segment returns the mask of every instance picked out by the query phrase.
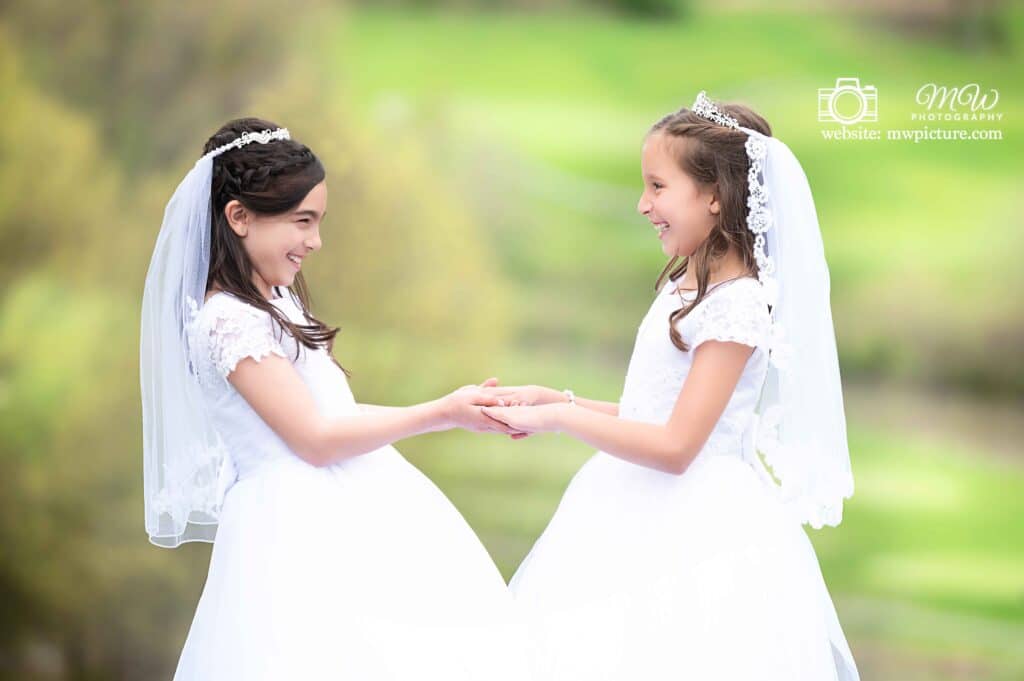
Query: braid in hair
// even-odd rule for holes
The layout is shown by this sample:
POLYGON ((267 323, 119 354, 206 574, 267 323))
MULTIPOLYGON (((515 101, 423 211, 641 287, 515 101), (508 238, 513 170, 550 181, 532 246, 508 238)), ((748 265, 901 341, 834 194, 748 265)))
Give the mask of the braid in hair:
MULTIPOLYGON (((298 206, 313 187, 324 180, 325 171, 320 161, 308 147, 294 140, 277 140, 267 144, 251 144, 229 150, 214 158, 211 188, 211 254, 207 290, 216 287, 268 313, 282 331, 286 330, 301 345, 311 349, 325 348, 331 354, 338 328, 329 326, 311 314, 309 290, 301 272, 297 274, 291 287, 309 324, 295 324, 265 298, 252 281, 253 267, 238 235, 230 228, 224 210, 230 201, 236 200, 254 213, 268 215, 284 213, 298 206)), ((204 145, 204 153, 229 143, 245 133, 278 128, 277 124, 258 118, 240 118, 225 123, 204 145)))

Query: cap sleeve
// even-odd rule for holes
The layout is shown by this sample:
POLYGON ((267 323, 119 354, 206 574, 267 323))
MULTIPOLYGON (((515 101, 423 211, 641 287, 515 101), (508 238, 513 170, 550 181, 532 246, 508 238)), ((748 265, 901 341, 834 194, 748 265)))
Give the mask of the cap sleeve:
POLYGON ((739 282, 708 294, 692 313, 694 317, 693 336, 689 343, 691 352, 704 342, 710 340, 734 342, 753 347, 767 347, 771 328, 771 319, 766 300, 759 282, 751 279, 742 286, 739 282))
POLYGON ((198 330, 204 356, 220 376, 226 380, 243 358, 252 357, 258 361, 271 354, 287 357, 280 342, 273 332, 273 321, 269 313, 223 293, 213 306, 212 299, 203 308, 198 330))

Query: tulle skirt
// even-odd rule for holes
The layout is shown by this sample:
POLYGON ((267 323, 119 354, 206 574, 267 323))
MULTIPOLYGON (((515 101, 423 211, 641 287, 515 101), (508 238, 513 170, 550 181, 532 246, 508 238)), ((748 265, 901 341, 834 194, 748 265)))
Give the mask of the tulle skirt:
POLYGON ((575 475, 547 529, 518 570, 510 585, 530 628, 536 678, 554 681, 681 681, 855 681, 859 676, 813 550, 803 528, 790 518, 754 469, 737 456, 700 454, 683 475, 668 475, 599 452, 575 475))
POLYGON ((366 681, 419 679, 443 681, 528 678, 525 641, 509 591, 493 562, 465 520, 436 487, 391 446, 331 467, 315 468, 294 457, 268 462, 227 490, 208 575, 174 678, 178 681, 228 680, 339 679, 366 681))

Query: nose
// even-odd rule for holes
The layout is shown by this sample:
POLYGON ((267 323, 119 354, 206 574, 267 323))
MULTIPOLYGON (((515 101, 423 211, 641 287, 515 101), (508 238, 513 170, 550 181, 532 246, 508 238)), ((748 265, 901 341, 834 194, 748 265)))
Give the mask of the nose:
POLYGON ((305 240, 304 244, 310 251, 320 250, 322 243, 319 232, 319 225, 312 232, 309 237, 305 240))
POLYGON ((651 210, 651 202, 647 198, 646 192, 642 193, 637 205, 637 211, 641 214, 646 216, 651 210))

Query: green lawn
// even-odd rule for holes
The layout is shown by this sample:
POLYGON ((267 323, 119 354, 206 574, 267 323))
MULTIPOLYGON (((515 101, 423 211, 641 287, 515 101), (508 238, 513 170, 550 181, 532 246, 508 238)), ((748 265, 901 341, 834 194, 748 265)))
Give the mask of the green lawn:
MULTIPOLYGON (((321 60, 368 121, 419 136, 495 238, 500 267, 520 285, 524 328, 555 330, 572 338, 600 336, 620 348, 630 340, 631 324, 602 331, 589 311, 612 305, 642 306, 662 259, 647 227, 634 211, 639 185, 639 144, 646 129, 661 114, 691 101, 700 88, 721 99, 739 98, 761 110, 802 161, 814 190, 831 267, 843 359, 851 366, 871 365, 888 336, 905 349, 924 331, 950 340, 955 351, 974 353, 997 382, 1003 376, 968 330, 995 327, 1021 313, 1004 289, 1024 284, 1015 255, 1024 244, 1017 199, 1024 134, 1021 54, 971 56, 835 18, 768 14, 698 15, 685 23, 630 23, 599 17, 426 14, 358 11, 327 31, 321 60), (955 143, 825 142, 816 118, 817 89, 851 74, 879 88, 880 123, 886 127, 910 127, 916 89, 928 81, 999 88, 1004 141, 955 143), (567 311, 547 294, 553 286, 570 290, 579 303, 567 311)), ((944 361, 930 354, 909 370, 942 373, 944 361)), ((897 362, 909 362, 907 352, 896 352, 897 362)))
MULTIPOLYGON (((845 376, 884 357, 894 375, 928 371, 935 358, 921 352, 940 338, 966 354, 993 325, 1021 317, 1016 301, 1004 293, 1024 282, 1016 263, 1022 242, 1019 199, 1023 101, 1021 55, 971 56, 827 17, 701 15, 681 24, 624 23, 599 17, 448 15, 359 11, 325 30, 319 57, 368 125, 418 137, 490 237, 500 275, 511 288, 509 315, 515 318, 513 348, 495 348, 493 372, 507 383, 541 382, 609 400, 619 396, 629 348, 663 260, 646 225, 635 213, 640 139, 657 116, 690 101, 700 88, 721 99, 739 98, 757 106, 801 159, 815 192, 833 278, 833 302, 845 376), (849 74, 879 87, 880 126, 908 127, 915 89, 925 82, 968 83, 1000 88, 1002 143, 826 143, 816 119, 816 89, 849 74)), ((984 450, 851 422, 849 435, 857 488, 840 527, 810 533, 865 679, 1007 679, 1024 677, 1024 469, 989 456, 984 450)), ((507 577, 546 524, 572 474, 592 452, 567 438, 548 436, 513 442, 494 437, 445 434, 409 442, 401 448, 439 483, 479 532, 507 577)))

